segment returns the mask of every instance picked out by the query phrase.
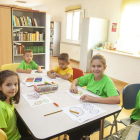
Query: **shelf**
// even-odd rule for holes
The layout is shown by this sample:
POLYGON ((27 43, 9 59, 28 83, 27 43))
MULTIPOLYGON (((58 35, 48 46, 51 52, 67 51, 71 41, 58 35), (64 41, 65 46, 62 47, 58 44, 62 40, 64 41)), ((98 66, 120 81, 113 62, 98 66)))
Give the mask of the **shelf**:
POLYGON ((43 26, 13 26, 13 28, 46 28, 43 26))
POLYGON ((13 41, 14 43, 23 42, 23 43, 26 42, 46 42, 44 41, 13 41))
MULTIPOLYGON (((45 53, 33 53, 33 55, 45 55, 45 53)), ((16 56, 23 56, 23 54, 16 54, 18 55, 13 55, 16 56)))

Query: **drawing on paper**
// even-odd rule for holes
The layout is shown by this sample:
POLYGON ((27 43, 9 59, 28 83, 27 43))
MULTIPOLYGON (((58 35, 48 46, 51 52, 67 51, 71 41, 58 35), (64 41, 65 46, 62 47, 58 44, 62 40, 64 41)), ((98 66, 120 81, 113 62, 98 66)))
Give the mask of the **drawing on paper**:
POLYGON ((45 104, 52 103, 52 100, 45 95, 40 95, 40 93, 34 92, 33 93, 23 94, 22 95, 25 99, 30 105, 32 107, 41 105, 45 104))
POLYGON ((83 91, 82 90, 78 90, 78 93, 76 94, 74 92, 74 95, 78 96, 76 95, 81 96, 83 93, 83 91))
POLYGON ((32 94, 27 94, 28 98, 31 99, 37 100, 40 96, 40 94, 36 92, 32 94))
POLYGON ((78 117, 84 114, 84 112, 81 108, 77 107, 72 107, 68 110, 70 111, 70 110, 80 113, 78 114, 71 112, 72 114, 78 117))
POLYGON ((85 104, 83 104, 83 109, 88 110, 90 111, 88 112, 92 114, 96 114, 100 111, 98 110, 96 110, 93 105, 92 107, 92 104, 88 103, 87 103, 85 104))
POLYGON ((35 101, 34 104, 34 105, 38 105, 42 104, 42 101, 40 99, 39 101, 35 101))

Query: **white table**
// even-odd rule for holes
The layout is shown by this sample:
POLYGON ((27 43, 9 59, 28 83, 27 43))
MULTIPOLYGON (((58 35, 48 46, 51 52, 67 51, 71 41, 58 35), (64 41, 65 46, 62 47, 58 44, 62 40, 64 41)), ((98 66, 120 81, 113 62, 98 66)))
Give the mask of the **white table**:
MULTIPOLYGON (((61 110, 63 107, 75 105, 82 103, 79 101, 67 94, 65 91, 69 89, 71 84, 70 82, 62 79, 54 79, 53 81, 58 84, 58 90, 53 93, 47 94, 48 97, 58 104, 59 104, 59 107, 57 107, 52 103, 39 106, 35 107, 31 107, 28 103, 24 98, 25 97, 21 96, 19 104, 15 105, 15 107, 17 111, 25 123, 28 127, 32 134, 36 139, 50 139, 52 138, 60 135, 66 133, 71 130, 91 122, 93 122, 100 119, 104 120, 104 118, 113 114, 120 111, 121 107, 117 105, 111 105, 95 103, 95 105, 96 105, 106 110, 106 112, 85 122, 81 124, 71 119, 65 114, 62 112, 57 113, 47 116, 43 116, 46 114, 61 110)), ((30 87, 22 86, 21 89, 21 94, 24 94, 34 92, 34 88, 30 87)), ((30 76, 38 77, 37 74, 18 74, 20 75, 20 79, 23 80, 27 77, 32 77, 30 76)), ((103 136, 103 124, 100 133, 100 140, 103 136)))

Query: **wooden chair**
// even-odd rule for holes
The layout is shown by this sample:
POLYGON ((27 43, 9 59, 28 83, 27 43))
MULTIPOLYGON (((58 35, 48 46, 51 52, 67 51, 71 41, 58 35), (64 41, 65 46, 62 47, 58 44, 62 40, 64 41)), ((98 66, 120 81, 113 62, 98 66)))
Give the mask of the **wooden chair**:
POLYGON ((17 72, 16 71, 17 67, 21 64, 19 63, 12 63, 8 64, 5 64, 1 66, 1 67, 2 72, 4 70, 9 70, 17 72))
POLYGON ((1 129, 0 130, 0 140, 7 140, 7 136, 5 132, 1 129))
POLYGON ((73 70, 73 80, 78 78, 82 76, 84 76, 84 72, 80 69, 76 68, 72 68, 73 70))

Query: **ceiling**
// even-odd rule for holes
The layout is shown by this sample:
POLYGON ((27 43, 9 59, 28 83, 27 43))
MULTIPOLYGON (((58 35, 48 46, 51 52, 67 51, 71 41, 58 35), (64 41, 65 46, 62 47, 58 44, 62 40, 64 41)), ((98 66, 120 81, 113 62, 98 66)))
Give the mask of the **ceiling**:
POLYGON ((61 0, 0 0, 0 4, 16 5, 26 7, 32 7, 40 5, 48 4, 56 1, 63 1, 61 0), (20 3, 15 1, 24 1, 28 3, 20 3))

